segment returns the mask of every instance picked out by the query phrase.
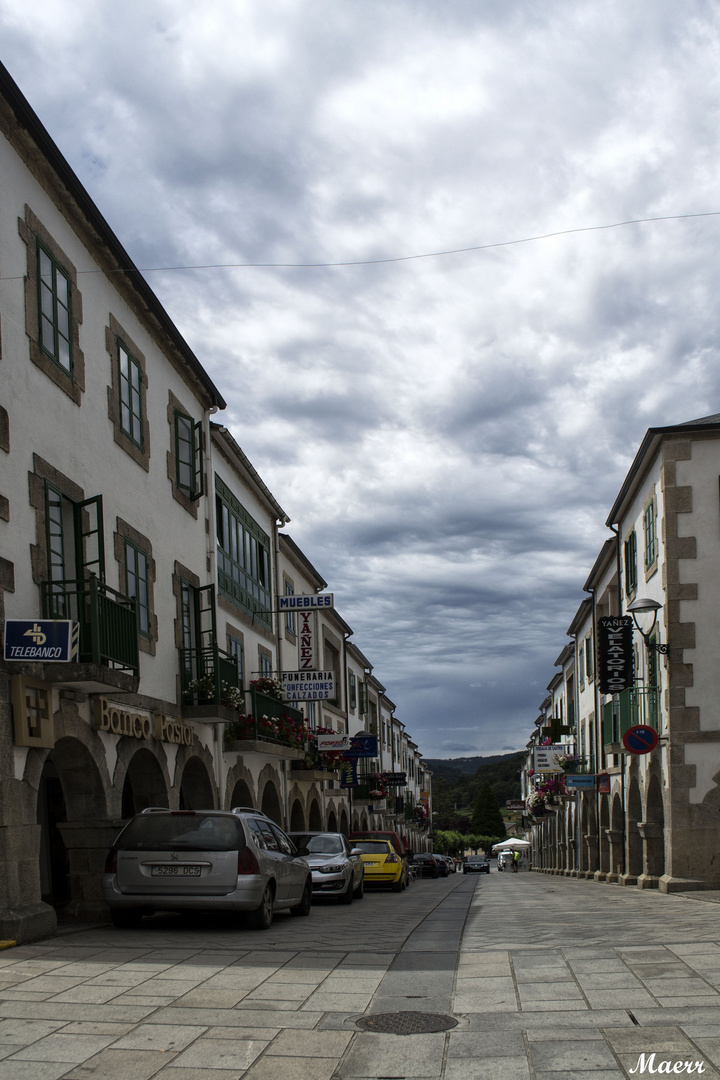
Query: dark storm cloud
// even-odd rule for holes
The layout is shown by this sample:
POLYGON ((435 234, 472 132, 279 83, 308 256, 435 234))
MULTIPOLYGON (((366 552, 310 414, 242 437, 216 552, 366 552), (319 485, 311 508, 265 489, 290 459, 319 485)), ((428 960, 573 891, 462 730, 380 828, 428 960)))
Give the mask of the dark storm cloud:
MULTIPOLYGON (((427 755, 486 752, 524 746, 595 557, 607 535, 602 523, 646 428, 716 412, 720 405, 719 218, 631 226, 425 261, 329 269, 221 269, 148 274, 149 280, 229 401, 226 422, 292 520, 291 533, 326 579, 409 730, 427 755)), ((488 244, 634 218, 718 209, 720 9, 695 1, 496 3, 365 0, 279 0, 240 6, 214 0, 189 8, 169 0, 132 0, 118 7, 93 0, 0 0, 3 59, 139 265, 344 262, 488 244)))

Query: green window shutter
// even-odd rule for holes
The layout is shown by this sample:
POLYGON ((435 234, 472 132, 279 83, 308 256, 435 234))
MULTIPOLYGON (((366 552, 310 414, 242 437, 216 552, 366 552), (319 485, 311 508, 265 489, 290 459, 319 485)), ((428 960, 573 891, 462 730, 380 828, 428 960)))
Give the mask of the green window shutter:
POLYGON ((602 708, 602 725, 603 745, 607 745, 615 741, 613 737, 614 733, 613 728, 613 704, 612 701, 605 704, 602 708))
POLYGON ((193 499, 199 499, 204 493, 204 475, 203 452, 203 440, 202 421, 198 421, 193 426, 193 482, 194 486, 193 499))
POLYGON ((93 574, 101 581, 105 581, 104 542, 102 495, 97 495, 74 505, 75 547, 78 580, 83 581, 93 574))
POLYGON ((194 422, 192 418, 176 410, 175 417, 176 470, 176 479, 177 487, 191 497, 195 494, 195 456, 194 433, 194 422))

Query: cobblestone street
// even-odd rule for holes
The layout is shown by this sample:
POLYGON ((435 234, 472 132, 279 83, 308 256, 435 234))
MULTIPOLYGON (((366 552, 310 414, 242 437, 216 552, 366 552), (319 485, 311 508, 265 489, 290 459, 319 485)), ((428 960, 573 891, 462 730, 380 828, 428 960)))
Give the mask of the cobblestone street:
POLYGON ((665 1073, 677 1062, 703 1063, 705 1077, 717 1077, 720 1064, 720 907, 716 893, 662 895, 567 878, 494 872, 489 876, 421 880, 402 895, 375 892, 349 908, 319 903, 306 921, 279 915, 267 935, 241 928, 231 922, 157 919, 130 933, 109 927, 67 928, 53 939, 0 952, 0 1079, 5 1080, 141 1080, 158 1076, 170 1080, 329 1080, 337 1078, 491 1078, 604 1078, 630 1076, 644 1054, 656 1072, 665 1073), (359 1030, 355 1022, 364 1014, 408 1012, 451 1014, 459 1023, 449 1032, 402 1036, 359 1030))

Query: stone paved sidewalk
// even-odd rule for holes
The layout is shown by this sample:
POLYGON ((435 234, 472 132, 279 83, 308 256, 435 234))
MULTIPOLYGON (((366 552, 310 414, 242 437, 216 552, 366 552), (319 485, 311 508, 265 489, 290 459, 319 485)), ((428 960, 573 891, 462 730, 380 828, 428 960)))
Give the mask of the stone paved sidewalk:
POLYGON ((401 897, 376 894, 346 909, 323 904, 306 921, 279 918, 268 935, 214 925, 182 926, 170 919, 134 933, 94 927, 0 953, 0 1080, 239 1080, 377 1080, 381 1078, 569 1080, 638 1076, 640 1059, 661 1075, 677 1064, 702 1062, 705 1078, 720 1076, 720 906, 707 895, 667 896, 542 874, 496 874, 420 882, 401 897), (362 1014, 402 1011, 454 1014, 459 1026, 447 1033, 400 1036, 360 1031, 355 1022, 362 1014))

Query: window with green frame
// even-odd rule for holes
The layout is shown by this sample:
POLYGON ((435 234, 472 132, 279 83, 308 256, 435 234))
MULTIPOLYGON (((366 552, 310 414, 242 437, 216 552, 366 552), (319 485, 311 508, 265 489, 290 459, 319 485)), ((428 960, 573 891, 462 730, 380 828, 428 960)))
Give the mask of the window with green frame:
POLYGON ((624 547, 625 579, 625 592, 628 597, 632 596, 637 590, 637 536, 634 529, 625 540, 624 547))
POLYGON ((127 596, 137 600, 138 620, 138 632, 145 637, 150 637, 150 610, 148 576, 148 562, 146 553, 130 541, 125 539, 125 560, 126 576, 125 591, 127 596))
POLYGON ((657 554, 656 518, 655 501, 653 496, 646 505, 643 518, 645 546, 644 562, 646 570, 650 569, 656 561, 657 554))
POLYGON ((272 628, 271 601, 270 539, 244 508, 220 478, 216 476, 216 517, 218 584, 219 591, 268 627, 272 628))
POLYGON ((42 245, 38 243, 38 278, 40 325, 40 343, 43 350, 68 374, 72 374, 71 325, 71 283, 67 273, 42 245))
POLYGON ((193 500, 200 498, 203 493, 202 440, 201 421, 195 422, 193 418, 179 410, 175 410, 175 437, 176 483, 178 489, 193 500))
POLYGON ((235 662, 238 674, 238 686, 243 687, 244 667, 244 650, 243 641, 239 638, 229 633, 228 638, 228 654, 235 662))
POLYGON ((118 340, 118 365, 120 412, 120 429, 126 435, 139 447, 143 448, 142 421, 142 371, 138 362, 128 351, 122 343, 118 340))

